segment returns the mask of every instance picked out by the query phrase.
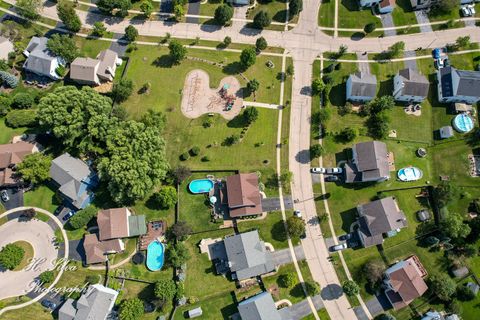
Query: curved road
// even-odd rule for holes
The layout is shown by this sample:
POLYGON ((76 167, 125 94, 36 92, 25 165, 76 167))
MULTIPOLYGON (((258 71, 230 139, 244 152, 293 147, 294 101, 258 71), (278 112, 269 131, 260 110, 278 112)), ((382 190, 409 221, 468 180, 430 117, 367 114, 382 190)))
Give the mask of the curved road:
MULTIPOLYGON (((43 213, 51 218, 54 222, 61 230, 62 235, 64 239, 65 248, 64 257, 65 260, 60 270, 57 275, 56 279, 52 282, 48 288, 49 289, 53 288, 57 283, 63 274, 64 268, 68 262, 69 248, 68 242, 68 238, 66 233, 61 222, 52 214, 48 211, 40 208, 32 207, 19 207, 7 211, 0 215, 0 219, 12 213, 29 209, 33 209, 37 212, 43 213)), ((10 306, 0 309, 0 316, 5 312, 11 310, 19 309, 29 305, 43 298, 48 292, 48 290, 46 290, 33 299, 24 303, 16 305, 10 306)), ((37 236, 37 229, 33 229, 32 235, 22 234, 22 238, 14 235, 9 236, 9 231, 2 231, 1 236, 2 239, 5 237, 11 237, 11 239, 17 239, 13 241, 24 239, 29 239, 33 236, 35 237, 37 236)), ((34 224, 42 229, 39 230, 46 233, 46 235, 39 233, 38 238, 43 239, 49 235, 53 236, 53 232, 50 226, 43 222, 40 224, 34 224), (44 226, 48 227, 49 230, 43 230, 44 226)), ((5 288, 5 283, 2 278, 2 280, 0 280, 2 293, 5 288)), ((35 256, 37 256, 37 252, 41 253, 43 249, 34 246, 34 250, 39 250, 35 252, 35 256)), ((12 286, 16 286, 16 280, 14 283, 10 282, 12 286)), ((47 255, 49 249, 45 248, 47 255)), ((21 289, 25 288, 22 284, 21 289)), ((21 230, 17 230, 18 232, 22 232, 21 230)), ((33 280, 31 277, 29 281, 33 280)), ((11 280, 5 279, 9 282, 11 280)), ((55 259, 57 256, 55 253, 55 259)), ((27 271, 22 271, 23 273, 27 271)), ((10 222, 5 223, 9 224, 10 222)), ((45 244, 47 247, 49 246, 45 244)), ((12 290, 11 288, 8 290, 12 290)), ((5 297, 9 295, 3 296, 5 297)))

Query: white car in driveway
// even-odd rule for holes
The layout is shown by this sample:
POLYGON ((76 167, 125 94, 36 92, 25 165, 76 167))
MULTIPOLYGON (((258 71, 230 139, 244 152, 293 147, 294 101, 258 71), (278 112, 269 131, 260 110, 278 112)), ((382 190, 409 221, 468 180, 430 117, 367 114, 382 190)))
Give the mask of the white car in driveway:
POLYGON ((344 169, 337 167, 333 168, 327 168, 326 171, 327 174, 340 174, 344 171, 342 170, 344 169))
POLYGON ((467 7, 471 14, 471 16, 475 16, 476 12, 474 5, 470 4, 471 5, 467 5, 467 7))
POLYGON ((326 172, 326 169, 321 167, 315 167, 311 168, 311 173, 315 173, 322 174, 326 172))
POLYGON ((2 190, 1 193, 1 199, 5 202, 9 201, 10 199, 6 190, 2 190))
POLYGON ((297 210, 294 211, 294 216, 301 219, 302 218, 302 214, 301 211, 297 210))
POLYGON ((472 13, 468 6, 462 6, 461 9, 460 8, 463 17, 468 17, 472 16, 472 13))
POLYGON ((331 247, 331 250, 332 252, 341 251, 347 248, 347 243, 341 243, 343 244, 339 244, 331 247))

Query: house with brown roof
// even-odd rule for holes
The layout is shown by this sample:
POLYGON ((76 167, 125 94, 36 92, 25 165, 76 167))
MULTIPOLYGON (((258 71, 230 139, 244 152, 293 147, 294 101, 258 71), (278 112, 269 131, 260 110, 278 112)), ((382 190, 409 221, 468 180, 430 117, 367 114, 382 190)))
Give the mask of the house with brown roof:
POLYGON ((405 260, 398 262, 386 270, 384 274, 384 283, 386 287, 385 294, 395 310, 399 310, 409 305, 412 301, 421 296, 426 292, 428 288, 424 280, 427 275, 427 273, 417 256, 411 256, 405 260))
POLYGON ((70 79, 80 84, 91 85, 99 85, 103 81, 113 81, 117 66, 121 64, 122 60, 118 58, 117 52, 107 49, 100 52, 96 59, 80 57, 76 58, 71 64, 70 69, 70 79))
POLYGON ((123 242, 119 239, 114 239, 102 241, 99 241, 97 234, 86 234, 84 237, 84 244, 83 242, 86 258, 86 264, 94 264, 106 262, 108 254, 113 254, 124 251, 125 247, 123 242))
POLYGON ((19 142, 7 144, 0 145, 0 186, 17 184, 18 182, 14 177, 14 172, 13 168, 22 161, 28 155, 39 151, 39 145, 31 142, 19 141, 19 142))
POLYGON ((101 241, 113 239, 118 239, 132 237, 142 235, 147 233, 145 218, 145 215, 132 215, 131 211, 127 208, 113 208, 99 211, 97 215, 97 222, 99 230, 99 240, 101 241))
POLYGON ((382 14, 390 13, 394 10, 396 2, 395 0, 382 0, 377 6, 378 12, 382 14))
POLYGON ((368 247, 381 244, 383 243, 384 236, 389 237, 393 236, 400 231, 400 229, 407 226, 407 222, 405 214, 399 208, 394 198, 392 197, 388 197, 358 206, 357 209, 359 216, 357 233, 361 243, 364 247, 368 247))
POLYGON ((243 173, 230 176, 226 178, 227 200, 229 209, 230 217, 235 218, 260 215, 263 211, 260 192, 258 182, 258 177, 256 173, 243 173))
POLYGON ((386 144, 380 141, 370 141, 368 142, 362 142, 357 144, 352 147, 352 159, 345 165, 346 179, 345 178, 346 183, 377 182, 388 180, 390 178, 390 174, 387 148, 386 144))

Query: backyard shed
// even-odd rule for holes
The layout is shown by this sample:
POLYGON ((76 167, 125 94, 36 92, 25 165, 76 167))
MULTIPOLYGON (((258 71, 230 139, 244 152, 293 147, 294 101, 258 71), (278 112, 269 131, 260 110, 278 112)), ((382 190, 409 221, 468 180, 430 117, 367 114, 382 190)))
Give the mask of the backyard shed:
POLYGON ((425 221, 430 220, 431 216, 428 210, 422 209, 417 212, 417 217, 419 221, 423 222, 425 221))
POLYGON ((464 103, 454 103, 455 112, 457 113, 466 112, 472 112, 473 108, 472 105, 464 103))
POLYGON ((442 139, 446 139, 454 136, 453 128, 450 126, 444 126, 439 129, 440 134, 440 138, 442 139))
POLYGON ((475 296, 478 294, 480 288, 478 284, 472 282, 468 282, 466 286, 467 286, 475 296))
POLYGON ((200 308, 202 307, 199 307, 188 311, 188 317, 191 318, 195 318, 201 316, 203 313, 202 309, 200 308))
POLYGON ((462 268, 452 269, 452 274, 457 278, 462 278, 466 276, 469 272, 467 267, 460 267, 462 268))

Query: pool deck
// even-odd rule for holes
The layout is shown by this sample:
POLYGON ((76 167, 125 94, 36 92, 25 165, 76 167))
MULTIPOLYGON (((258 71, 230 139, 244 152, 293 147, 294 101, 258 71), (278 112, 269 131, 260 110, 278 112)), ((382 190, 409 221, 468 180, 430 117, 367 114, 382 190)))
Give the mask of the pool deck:
POLYGON ((164 236, 166 231, 167 227, 166 221, 160 220, 156 221, 152 221, 147 224, 147 232, 146 234, 141 236, 140 238, 139 245, 139 250, 146 250, 148 246, 151 242, 164 236), (155 223, 159 223, 161 226, 157 228, 153 227, 155 223))

